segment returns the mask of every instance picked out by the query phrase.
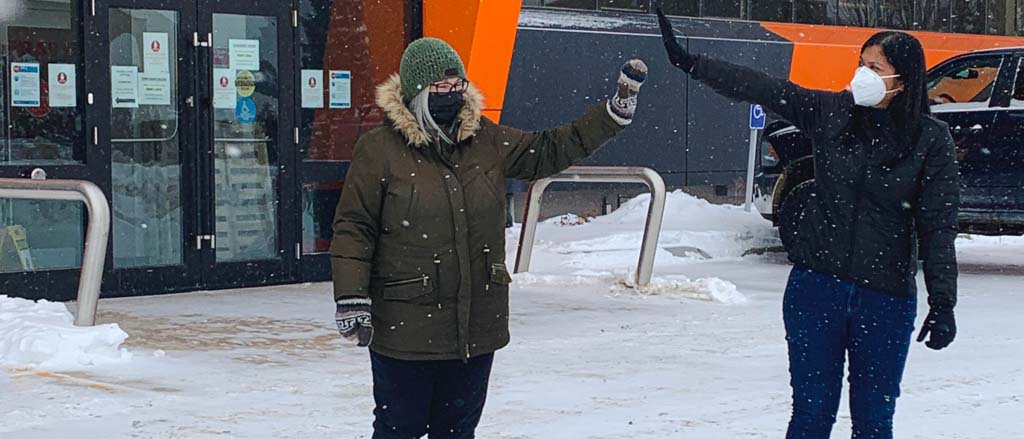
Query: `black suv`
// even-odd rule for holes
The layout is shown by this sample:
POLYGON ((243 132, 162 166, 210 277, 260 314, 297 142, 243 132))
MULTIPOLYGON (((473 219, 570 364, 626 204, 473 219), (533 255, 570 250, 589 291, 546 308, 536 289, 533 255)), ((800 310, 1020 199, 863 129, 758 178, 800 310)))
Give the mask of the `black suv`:
MULTIPOLYGON (((928 74, 928 88, 934 116, 948 123, 957 147, 961 178, 961 205, 959 220, 962 231, 984 234, 1024 234, 1024 47, 973 52, 954 57, 932 68, 928 74)), ((776 121, 767 127, 761 144, 762 168, 757 180, 755 202, 764 216, 774 222, 782 201, 795 186, 814 177, 811 143, 799 130, 786 122, 776 121)))

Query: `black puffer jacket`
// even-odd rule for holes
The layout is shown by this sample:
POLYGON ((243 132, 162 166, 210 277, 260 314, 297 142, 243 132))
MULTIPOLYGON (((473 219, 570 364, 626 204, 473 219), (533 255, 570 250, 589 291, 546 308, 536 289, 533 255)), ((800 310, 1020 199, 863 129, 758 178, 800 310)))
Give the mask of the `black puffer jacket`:
POLYGON ((886 111, 856 106, 851 93, 813 90, 736 65, 705 57, 697 57, 691 76, 729 98, 757 103, 792 123, 811 138, 814 148, 815 181, 784 203, 783 234, 790 260, 818 271, 833 274, 866 287, 905 296, 914 294, 918 247, 923 257, 925 278, 931 306, 952 308, 956 304, 957 272, 955 245, 959 199, 959 181, 955 147, 946 124, 926 115, 916 136, 899 133, 886 111))

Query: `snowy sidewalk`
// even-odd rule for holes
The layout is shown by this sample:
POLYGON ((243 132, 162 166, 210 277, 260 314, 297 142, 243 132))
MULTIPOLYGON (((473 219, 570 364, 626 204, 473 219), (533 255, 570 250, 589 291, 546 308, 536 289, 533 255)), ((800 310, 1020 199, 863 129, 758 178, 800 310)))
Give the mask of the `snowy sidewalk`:
MULTIPOLYGON (((512 344, 497 354, 488 404, 477 436, 490 439, 669 438, 780 438, 783 434, 789 411, 788 375, 781 312, 782 293, 789 267, 780 255, 738 257, 744 247, 770 241, 770 228, 748 218, 730 222, 705 211, 719 229, 666 216, 668 245, 708 247, 714 259, 659 251, 655 278, 665 287, 645 296, 617 285, 639 253, 635 225, 624 207, 620 216, 609 215, 579 227, 559 228, 551 223, 541 226, 533 274, 517 275, 512 292, 512 344)), ((102 300, 98 311, 101 323, 116 322, 129 336, 122 346, 132 356, 83 368, 43 368, 9 367, 0 372, 0 438, 265 438, 272 439, 368 438, 373 414, 367 351, 344 344, 334 329, 332 300, 328 283, 161 296, 102 300)), ((895 421, 899 438, 1020 438, 1024 391, 1024 342, 1020 318, 1024 303, 1024 238, 963 238, 959 246, 966 268, 960 279, 959 337, 950 349, 938 353, 913 344, 895 421)), ((845 401, 833 437, 850 437, 849 422, 845 401)), ((710 208, 678 199, 690 211, 710 208)), ((515 233, 509 233, 510 254, 514 248, 515 233)), ((918 322, 927 310, 922 299, 918 322)))
MULTIPOLYGON (((612 295, 597 288, 530 287, 513 291, 513 345, 498 354, 491 394, 479 436, 489 438, 685 438, 780 437, 786 421, 789 394, 781 316, 781 294, 788 266, 758 257, 758 261, 697 264, 687 276, 715 275, 733 280, 750 301, 743 305, 726 305, 671 296, 612 295)), ((123 437, 156 438, 367 438, 372 406, 368 361, 365 351, 342 345, 334 331, 327 284, 102 301, 100 316, 105 321, 117 321, 131 336, 125 346, 136 355, 131 361, 84 372, 67 372, 67 378, 20 373, 1 384, 0 433, 4 438, 123 437)), ((1024 336, 1020 336, 1021 276, 964 275, 959 313, 961 336, 950 350, 936 353, 914 344, 896 422, 899 438, 1008 438, 1020 434, 1019 415, 1024 403, 1024 336)), ((848 417, 843 413, 835 437, 848 437, 848 417)))

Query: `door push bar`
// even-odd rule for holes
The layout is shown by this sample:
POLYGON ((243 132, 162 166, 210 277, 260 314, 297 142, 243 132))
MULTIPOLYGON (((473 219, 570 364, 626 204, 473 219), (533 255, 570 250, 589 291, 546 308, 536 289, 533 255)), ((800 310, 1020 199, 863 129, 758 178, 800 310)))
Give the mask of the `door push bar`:
POLYGON ((558 182, 583 183, 643 183, 647 185, 652 194, 645 225, 644 234, 635 280, 637 287, 647 286, 652 279, 654 261, 660 234, 666 200, 666 189, 662 177, 653 169, 641 167, 581 167, 572 167, 560 174, 533 182, 530 186, 527 197, 521 235, 517 253, 515 273, 525 272, 529 271, 532 253, 536 237, 536 231, 539 220, 541 203, 544 192, 550 184, 558 182))
POLYGON ((88 216, 85 244, 77 297, 77 311, 74 323, 79 326, 93 326, 95 321, 110 229, 111 215, 108 201, 101 189, 91 182, 80 180, 45 180, 45 172, 38 169, 32 172, 33 179, 0 178, 0 198, 8 198, 28 200, 50 200, 81 201, 86 205, 88 216))

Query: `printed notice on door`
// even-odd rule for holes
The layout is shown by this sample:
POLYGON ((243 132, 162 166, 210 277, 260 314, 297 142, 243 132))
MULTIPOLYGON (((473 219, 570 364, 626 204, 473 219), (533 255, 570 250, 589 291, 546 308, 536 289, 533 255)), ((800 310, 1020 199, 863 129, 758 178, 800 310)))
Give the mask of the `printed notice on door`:
POLYGON ((324 108, 324 97, 323 74, 322 70, 303 69, 301 72, 301 81, 300 85, 302 89, 301 98, 301 104, 302 108, 324 108))
POLYGON ((235 70, 227 68, 215 68, 213 74, 213 84, 214 88, 213 99, 213 106, 217 109, 235 109, 236 103, 235 70))
POLYGON ((259 71, 259 40, 239 39, 229 39, 229 67, 236 70, 244 70, 259 71))
POLYGON ((330 109, 340 109, 351 108, 351 72, 343 70, 330 70, 330 77, 329 91, 330 99, 330 109))
POLYGON ((73 64, 48 64, 48 87, 49 105, 52 107, 76 107, 77 103, 76 84, 76 66, 73 64))
POLYGON ((12 106, 17 107, 39 107, 41 103, 40 100, 40 64, 36 63, 23 63, 15 62, 11 64, 11 98, 12 106))
POLYGON ((169 62, 169 56, 168 33, 143 32, 144 50, 144 70, 147 74, 166 73, 170 73, 169 62))
POLYGON ((138 66, 111 66, 111 96, 113 108, 137 108, 139 104, 138 93, 138 66))
POLYGON ((170 76, 168 72, 157 72, 155 73, 146 71, 139 75, 139 105, 161 105, 166 106, 171 104, 170 99, 170 76))

